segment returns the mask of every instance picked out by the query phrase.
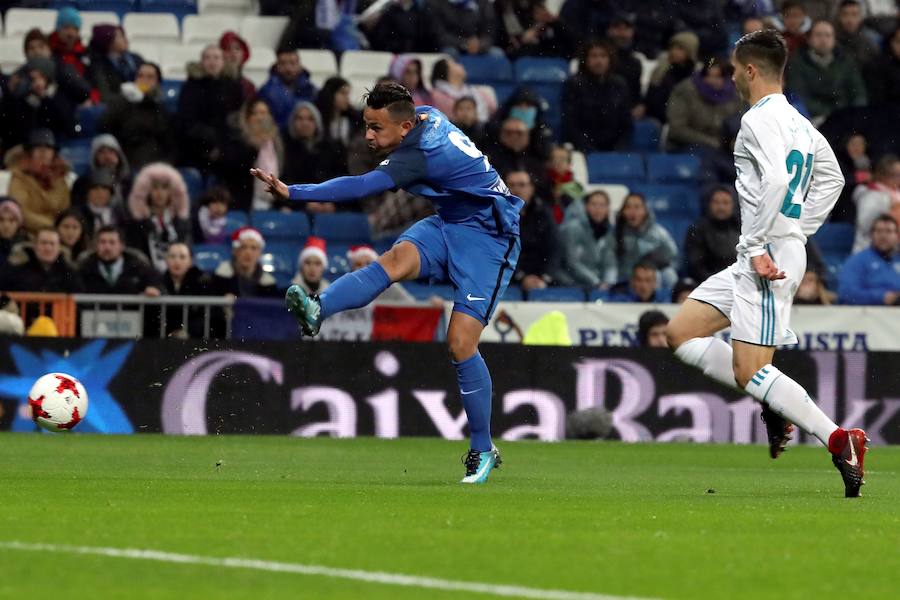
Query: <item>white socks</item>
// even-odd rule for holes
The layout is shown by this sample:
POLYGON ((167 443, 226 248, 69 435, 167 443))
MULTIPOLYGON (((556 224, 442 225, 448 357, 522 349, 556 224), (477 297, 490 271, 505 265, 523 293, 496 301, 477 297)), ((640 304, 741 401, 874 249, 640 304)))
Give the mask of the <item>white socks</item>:
POLYGON ((817 438, 827 447, 830 436, 838 427, 811 399, 803 387, 769 363, 763 367, 752 377, 745 390, 756 399, 768 405, 773 411, 817 438))
POLYGON ((737 387, 733 367, 733 355, 731 346, 722 340, 714 337, 707 337, 703 338, 693 338, 682 344, 675 350, 675 355, 682 361, 689 365, 699 368, 708 376, 728 386, 737 387))

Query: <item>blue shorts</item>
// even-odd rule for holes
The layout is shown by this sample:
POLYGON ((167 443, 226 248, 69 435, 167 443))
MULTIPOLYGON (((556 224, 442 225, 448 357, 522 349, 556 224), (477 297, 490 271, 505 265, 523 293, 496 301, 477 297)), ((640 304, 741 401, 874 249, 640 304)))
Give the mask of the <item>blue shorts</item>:
POLYGON ((450 283, 454 289, 454 311, 465 313, 487 325, 499 301, 502 297, 513 275, 522 245, 518 236, 498 236, 470 224, 444 222, 437 214, 417 222, 398 238, 397 243, 404 241, 412 242, 419 251, 421 265, 418 279, 428 279, 437 283, 450 283))

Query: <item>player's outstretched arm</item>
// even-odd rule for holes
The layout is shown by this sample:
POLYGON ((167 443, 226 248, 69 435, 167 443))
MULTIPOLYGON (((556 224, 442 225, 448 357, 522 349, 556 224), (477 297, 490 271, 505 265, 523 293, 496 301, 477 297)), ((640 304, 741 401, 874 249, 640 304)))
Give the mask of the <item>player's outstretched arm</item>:
POLYGON ((380 170, 375 170, 360 176, 350 176, 340 177, 318 184, 300 184, 288 186, 276 178, 270 173, 265 173, 257 169, 251 169, 251 174, 267 184, 267 191, 278 197, 285 199, 320 202, 331 202, 352 201, 383 192, 397 187, 390 175, 380 170))

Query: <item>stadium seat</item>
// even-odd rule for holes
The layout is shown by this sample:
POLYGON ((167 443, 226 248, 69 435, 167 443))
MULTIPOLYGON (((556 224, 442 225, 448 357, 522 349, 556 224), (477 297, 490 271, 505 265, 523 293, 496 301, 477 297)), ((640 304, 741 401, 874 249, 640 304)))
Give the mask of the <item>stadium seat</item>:
POLYGON ((136 41, 149 41, 161 43, 180 43, 180 36, 179 26, 175 15, 169 13, 157 14, 135 13, 131 12, 125 15, 123 22, 123 26, 129 40, 136 41))
POLYGON ((159 44, 152 42, 137 42, 133 43, 129 41, 129 50, 139 55, 147 62, 160 63, 160 51, 159 44))
POLYGON ((680 216, 695 218, 700 216, 700 203, 698 199, 700 192, 682 185, 666 184, 632 184, 630 191, 644 195, 647 205, 659 216, 665 215, 680 216))
POLYGON ((233 15, 186 15, 182 23, 182 42, 186 44, 195 43, 209 44, 218 42, 224 31, 238 31, 240 24, 240 19, 233 15))
POLYGON ((633 132, 629 146, 630 150, 638 152, 653 152, 658 151, 660 144, 661 127, 654 119, 641 119, 634 122, 633 132))
POLYGON ((167 44, 160 46, 161 64, 164 79, 183 81, 187 79, 186 66, 188 62, 200 62, 204 44, 179 45, 181 44, 167 44))
POLYGON ((72 166, 72 170, 79 176, 87 174, 90 169, 91 152, 90 151, 90 139, 76 139, 66 141, 60 148, 59 153, 62 158, 72 166))
POLYGON ((459 57, 458 61, 465 67, 467 74, 467 82, 475 84, 492 84, 496 82, 514 82, 512 65, 505 56, 483 55, 465 55, 459 57))
POLYGON ((588 185, 589 179, 587 161, 585 156, 582 152, 575 150, 571 151, 572 159, 572 168, 574 180, 584 186, 588 185))
POLYGON ((245 211, 235 210, 229 210, 226 216, 226 221, 225 230, 229 235, 237 229, 238 229, 249 224, 249 216, 245 211))
POLYGON ((76 134, 80 137, 93 137, 96 133, 99 120, 107 108, 103 103, 99 105, 79 106, 76 111, 76 134))
POLYGON ((310 234, 310 224, 306 213, 298 212, 284 213, 280 211, 254 211, 251 217, 253 226, 259 230, 266 239, 276 239, 300 243, 310 234))
POLYGON ((228 246, 221 244, 193 244, 193 261, 196 266, 203 271, 212 272, 216 269, 219 263, 229 260, 231 254, 228 246))
POLYGON ((180 21, 187 15, 197 13, 197 4, 196 0, 140 0, 140 10, 145 13, 162 13, 169 14, 175 17, 180 21))
POLYGON ((374 87, 378 77, 362 76, 352 77, 346 78, 349 83, 351 88, 350 95, 350 100, 357 108, 362 109, 363 105, 363 97, 366 92, 374 87))
POLYGON ((192 204, 197 203, 205 190, 205 187, 202 175, 196 168, 188 167, 177 168, 185 182, 188 191, 189 199, 192 204))
POLYGON ((198 0, 197 6, 198 12, 202 15, 220 15, 243 16, 252 13, 254 4, 253 0, 198 0))
POLYGON ((3 37, 0 41, 0 69, 5 74, 10 75, 20 66, 24 63, 23 43, 22 39, 16 38, 9 39, 3 37))
POLYGON ((699 177, 700 161, 696 156, 688 154, 647 154, 647 181, 652 182, 665 182, 676 183, 697 181, 699 177))
POLYGON ((348 50, 342 54, 340 64, 340 74, 345 78, 369 78, 373 80, 387 74, 394 55, 388 52, 360 51, 348 50))
POLYGON ((126 13, 137 11, 137 0, 78 0, 77 4, 83 19, 85 12, 94 11, 114 12, 120 18, 115 22, 119 23, 121 19, 126 13))
POLYGON ((543 99, 546 105, 545 120, 558 140, 561 131, 562 111, 562 94, 563 84, 551 82, 531 82, 526 85, 543 99))
POLYGON ((584 302, 586 298, 585 290, 580 287, 546 287, 548 288, 530 290, 527 294, 528 301, 555 302, 584 302))
POLYGON ((118 13, 106 10, 86 10, 80 12, 82 23, 80 30, 80 34, 84 44, 88 45, 91 39, 93 27, 96 25, 105 24, 120 25, 120 18, 118 13))
POLYGON ((282 288, 287 287, 297 270, 297 259, 300 249, 300 244, 289 244, 275 242, 271 243, 267 243, 260 260, 263 270, 271 274, 275 277, 277 285, 282 288))
POLYGON ((514 66, 515 80, 521 82, 529 82, 562 83, 569 77, 569 63, 565 59, 557 58, 538 58, 526 57, 518 59, 514 66))
POLYGON ((819 230, 813 237, 823 254, 833 254, 845 257, 851 253, 855 237, 855 228, 853 223, 828 222, 823 224, 819 230))
MULTIPOLYGON (((302 49, 300 52, 300 60, 303 67, 310 73, 310 77, 314 84, 319 87, 330 77, 337 75, 339 71, 337 61, 334 53, 330 50, 312 50, 302 49)), ((254 48, 251 54, 251 60, 253 52, 258 48, 254 48)))
POLYGON ((12 175, 12 172, 8 170, 0 170, 0 196, 6 196, 8 193, 10 183, 12 175))
POLYGON ((673 216, 668 215, 661 216, 656 220, 662 227, 668 231, 678 247, 680 253, 683 253, 685 242, 685 237, 690 226, 695 219, 689 217, 679 216, 673 216))
POLYGON ((22 38, 31 29, 37 27, 48 34, 55 29, 57 10, 50 9, 11 8, 6 12, 5 19, 5 36, 8 38, 22 38))
POLYGON ((593 183, 631 183, 644 180, 645 176, 644 160, 639 154, 619 153, 590 153, 587 157, 589 180, 593 183))
POLYGON ((183 81, 176 80, 164 79, 160 86, 163 96, 163 101, 167 109, 173 114, 177 111, 178 99, 183 81))
POLYGON ((422 78, 426 85, 430 87, 431 75, 433 70, 434 64, 441 60, 449 58, 448 55, 441 53, 416 53, 415 57, 422 62, 422 78))
MULTIPOLYGON (((250 57, 243 67, 243 75, 252 82, 258 88, 262 86, 269 77, 271 68, 276 61, 276 54, 271 48, 258 46, 251 49, 250 57)), ((315 84, 315 79, 311 78, 315 84)))
POLYGON ((314 217, 313 229, 314 235, 324 238, 329 242, 355 244, 368 243, 372 242, 368 219, 365 214, 348 212, 339 212, 328 214, 319 214, 314 217))
POLYGON ((251 47, 263 46, 275 49, 280 41, 282 34, 289 21, 288 17, 274 16, 255 16, 251 15, 243 18, 241 22, 240 31, 241 35, 251 47))

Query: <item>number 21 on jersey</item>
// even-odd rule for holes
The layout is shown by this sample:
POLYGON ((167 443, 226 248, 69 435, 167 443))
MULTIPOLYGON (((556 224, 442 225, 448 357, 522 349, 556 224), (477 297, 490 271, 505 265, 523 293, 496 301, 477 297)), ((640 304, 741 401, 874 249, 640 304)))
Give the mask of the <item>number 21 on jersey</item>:
POLYGON ((787 156, 786 163, 788 174, 792 176, 780 212, 789 218, 799 219, 801 214, 801 207, 808 186, 813 164, 813 154, 807 154, 804 161, 804 155, 794 148, 787 156))

